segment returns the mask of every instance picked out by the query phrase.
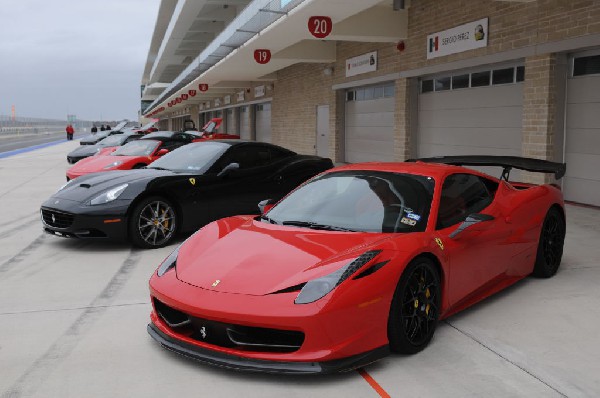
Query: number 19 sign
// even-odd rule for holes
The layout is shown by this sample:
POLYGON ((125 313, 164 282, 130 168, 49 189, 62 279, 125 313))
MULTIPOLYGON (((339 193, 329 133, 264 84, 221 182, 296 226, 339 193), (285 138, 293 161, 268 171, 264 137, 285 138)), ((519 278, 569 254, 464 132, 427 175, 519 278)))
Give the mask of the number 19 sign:
POLYGON ((332 30, 332 26, 333 26, 331 17, 326 16, 311 16, 308 21, 308 29, 311 34, 315 37, 319 39, 325 38, 331 34, 332 30))
POLYGON ((258 49, 254 51, 254 58, 257 63, 262 64, 267 64, 270 62, 271 58, 271 51, 267 49, 258 49))

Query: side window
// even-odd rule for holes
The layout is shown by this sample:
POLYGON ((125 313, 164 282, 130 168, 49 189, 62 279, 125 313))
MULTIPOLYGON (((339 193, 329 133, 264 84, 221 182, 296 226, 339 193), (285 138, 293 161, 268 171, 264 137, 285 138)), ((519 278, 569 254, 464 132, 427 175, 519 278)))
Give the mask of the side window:
POLYGON ((226 160, 224 159, 225 163, 223 167, 230 163, 237 163, 240 165, 240 169, 247 169, 257 167, 268 164, 270 161, 270 154, 267 148, 261 146, 247 145, 242 145, 233 149, 228 155, 226 160))
POLYGON ((486 180, 474 175, 468 174, 454 174, 447 177, 443 184, 437 222, 437 229, 443 229, 463 221, 468 215, 479 212, 488 206, 493 200, 493 195, 487 187, 494 184, 490 180, 486 185, 486 180))
POLYGON ((269 147, 271 154, 271 158, 273 161, 277 161, 291 156, 293 153, 287 150, 281 148, 275 147, 271 147, 270 149, 269 147))

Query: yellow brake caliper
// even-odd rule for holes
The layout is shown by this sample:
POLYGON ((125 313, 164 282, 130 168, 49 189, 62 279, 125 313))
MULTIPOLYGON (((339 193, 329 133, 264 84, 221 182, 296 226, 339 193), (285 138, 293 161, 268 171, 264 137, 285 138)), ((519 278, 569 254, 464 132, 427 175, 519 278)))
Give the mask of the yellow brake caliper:
MULTIPOLYGON (((163 222, 163 225, 165 229, 168 229, 169 221, 165 219, 163 222)), ((163 210, 162 217, 165 217, 166 213, 166 210, 163 210)))
MULTIPOLYGON (((425 296, 429 299, 431 295, 430 292, 429 288, 427 288, 425 294, 425 296)), ((428 303, 425 309, 426 314, 428 315, 429 313, 430 308, 430 304, 428 303)))

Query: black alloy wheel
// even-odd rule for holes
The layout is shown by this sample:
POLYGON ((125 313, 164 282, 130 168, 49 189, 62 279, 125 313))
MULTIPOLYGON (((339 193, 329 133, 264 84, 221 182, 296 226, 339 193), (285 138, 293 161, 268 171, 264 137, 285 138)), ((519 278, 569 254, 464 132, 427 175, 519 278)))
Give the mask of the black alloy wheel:
POLYGON ((432 338, 438 322, 441 299, 441 293, 440 278, 433 262, 426 257, 414 259, 407 267, 401 277, 395 292, 391 307, 388 325, 388 336, 391 350, 404 354, 414 354, 422 350, 428 345, 432 338))
POLYGON ((157 248, 165 246, 172 240, 175 235, 177 224, 177 219, 175 210, 169 201, 159 197, 150 197, 137 204, 132 214, 129 227, 131 240, 134 245, 144 248, 157 248))
POLYGON ((565 223, 561 212, 553 206, 547 213, 541 229, 533 275, 542 278, 549 278, 556 274, 562 259, 565 235, 565 223))

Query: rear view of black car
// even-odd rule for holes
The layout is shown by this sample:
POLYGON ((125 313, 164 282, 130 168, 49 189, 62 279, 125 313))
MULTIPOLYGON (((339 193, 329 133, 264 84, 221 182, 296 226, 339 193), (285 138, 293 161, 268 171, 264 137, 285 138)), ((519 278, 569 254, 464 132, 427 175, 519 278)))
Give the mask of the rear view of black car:
POLYGON ((146 248, 155 248, 168 245, 178 233, 189 233, 210 222, 221 218, 238 214, 258 214, 257 204, 264 199, 278 200, 306 180, 332 167, 332 160, 316 156, 300 155, 276 145, 238 140, 217 140, 188 144, 167 154, 144 169, 102 172, 87 175, 71 180, 41 206, 43 228, 48 233, 66 237, 89 238, 103 238, 119 240, 129 239, 134 245, 146 248))

